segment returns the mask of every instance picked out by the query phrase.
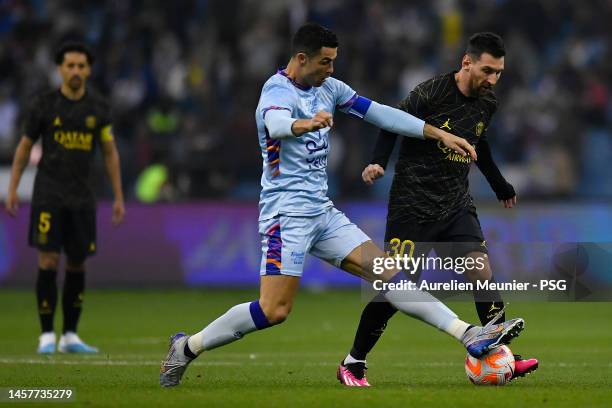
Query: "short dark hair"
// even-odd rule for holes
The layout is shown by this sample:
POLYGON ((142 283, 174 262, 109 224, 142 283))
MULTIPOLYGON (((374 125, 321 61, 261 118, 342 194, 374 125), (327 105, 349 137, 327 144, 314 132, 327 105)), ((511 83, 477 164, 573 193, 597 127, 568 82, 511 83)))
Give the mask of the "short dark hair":
POLYGON ((63 63, 65 54, 69 52, 75 52, 85 54, 87 59, 88 64, 91 65, 94 63, 94 57, 90 49, 84 43, 78 42, 66 42, 61 45, 57 50, 55 56, 55 61, 57 65, 61 65, 63 63))
POLYGON ((479 59, 483 53, 490 53, 493 57, 498 58, 505 56, 505 47, 502 38, 497 34, 490 32, 480 32, 472 35, 469 39, 466 51, 466 53, 479 59))
POLYGON ((334 48, 338 47, 338 40, 336 34, 330 30, 316 23, 307 23, 299 28, 293 37, 292 46, 292 55, 302 52, 311 55, 315 54, 323 47, 327 47, 334 48))

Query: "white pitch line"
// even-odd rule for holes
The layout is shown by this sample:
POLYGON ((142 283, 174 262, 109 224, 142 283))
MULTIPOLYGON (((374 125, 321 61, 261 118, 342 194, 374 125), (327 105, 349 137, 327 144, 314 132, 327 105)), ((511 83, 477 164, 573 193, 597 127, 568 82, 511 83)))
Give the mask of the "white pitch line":
MULTIPOLYGON (((159 366, 162 361, 148 361, 144 360, 138 361, 114 360, 83 360, 59 360, 25 359, 0 359, 0 364, 15 364, 38 365, 51 365, 98 366, 159 366)), ((191 365, 210 366, 239 366, 243 364, 236 362, 225 362, 221 361, 213 362, 195 362, 191 365)))
MULTIPOLYGON (((45 359, 30 359, 24 358, 18 359, 4 358, 0 358, 0 364, 50 365, 90 366, 159 366, 162 360, 73 360, 45 359)), ((257 362, 250 360, 245 360, 240 362, 232 361, 197 361, 191 364, 198 366, 290 366, 300 365, 294 362, 290 363, 286 362, 257 362)), ((400 363, 393 363, 385 366, 398 367, 457 367, 463 365, 461 362, 423 362, 414 364, 400 363)), ((553 362, 545 363, 546 367, 561 367, 565 368, 578 367, 612 367, 612 362, 604 364, 576 363, 553 362)), ((336 366, 336 363, 326 362, 307 362, 302 364, 302 366, 336 366)), ((382 367, 386 364, 380 364, 382 367)))

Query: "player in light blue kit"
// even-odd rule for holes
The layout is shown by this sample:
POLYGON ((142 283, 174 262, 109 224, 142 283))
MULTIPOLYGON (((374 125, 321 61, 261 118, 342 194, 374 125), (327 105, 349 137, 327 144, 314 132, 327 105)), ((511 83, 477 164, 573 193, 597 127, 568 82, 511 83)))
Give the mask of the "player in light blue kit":
MULTIPOLYGON (((384 129, 410 137, 436 139, 452 150, 476 159, 473 147, 463 139, 431 126, 403 111, 379 104, 359 95, 343 82, 331 77, 339 43, 334 33, 316 24, 306 24, 299 29, 293 39, 292 57, 285 69, 279 71, 264 84, 256 113, 256 120, 263 160, 262 189, 260 197, 259 231, 262 238, 261 282, 259 300, 236 305, 196 334, 188 336, 181 332, 171 337, 169 352, 160 368, 160 385, 166 387, 178 385, 187 365, 201 353, 237 340, 249 333, 282 323, 290 312, 303 270, 306 252, 316 256, 348 272, 370 281, 377 279, 391 281, 399 270, 387 270, 380 276, 371 272, 374 258, 387 256, 366 235, 341 212, 336 209, 327 195, 326 165, 330 146, 329 133, 333 123, 333 114, 336 109, 355 116, 384 129)), ((385 296, 396 308, 449 334, 461 341, 472 355, 478 357, 500 344, 506 344, 523 329, 523 319, 514 319, 498 325, 493 322, 484 327, 472 326, 458 318, 456 314, 426 291, 386 291, 385 296)))

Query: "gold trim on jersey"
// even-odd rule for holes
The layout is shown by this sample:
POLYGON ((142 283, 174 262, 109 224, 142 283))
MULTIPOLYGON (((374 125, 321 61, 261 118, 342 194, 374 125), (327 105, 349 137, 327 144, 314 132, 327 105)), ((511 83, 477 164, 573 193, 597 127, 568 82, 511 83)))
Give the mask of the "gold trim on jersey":
POLYGON ((114 140, 114 136, 112 130, 112 126, 110 125, 106 125, 108 126, 103 127, 100 132, 100 137, 102 142, 110 142, 114 140))
POLYGON ((57 127, 61 127, 62 125, 62 124, 61 120, 59 116, 58 116, 54 119, 53 126, 57 127))

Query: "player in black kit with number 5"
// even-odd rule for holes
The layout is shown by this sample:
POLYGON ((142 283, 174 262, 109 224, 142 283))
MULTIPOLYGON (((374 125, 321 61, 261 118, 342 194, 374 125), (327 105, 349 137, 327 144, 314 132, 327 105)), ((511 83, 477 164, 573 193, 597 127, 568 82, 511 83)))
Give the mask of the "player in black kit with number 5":
MULTIPOLYGON (((390 256, 425 256, 433 247, 438 257, 471 258, 476 267, 466 272, 466 278, 472 282, 493 280, 485 242, 468 186, 468 174, 472 158, 454 152, 439 143, 413 139, 403 139, 390 194, 385 241, 390 256)), ((494 33, 477 33, 471 37, 459 71, 437 76, 418 85, 401 104, 400 108, 415 116, 466 139, 476 147, 477 157, 476 163, 505 208, 512 208, 517 202, 514 189, 503 177, 493 160, 486 136, 486 130, 497 107, 497 101, 493 88, 503 71, 505 50, 502 39, 494 33)), ((344 385, 369 384, 365 379, 366 357, 382 334, 389 320, 397 310, 381 296, 377 296, 364 308, 351 351, 338 368, 338 378, 344 385)), ((396 135, 381 130, 371 164, 364 169, 362 176, 367 185, 384 175, 384 169, 396 143, 396 135)), ((498 291, 474 291, 477 312, 483 325, 492 319, 505 307, 498 291)), ((513 377, 522 376, 538 368, 537 359, 524 360, 516 355, 516 368, 513 377)))
POLYGON ((66 254, 66 272, 62 297, 63 331, 57 348, 59 352, 80 353, 96 353, 98 349, 84 343, 76 333, 82 305, 84 288, 85 260, 96 252, 96 204, 91 178, 94 155, 97 147, 101 148, 114 195, 112 222, 116 225, 122 222, 125 212, 121 184, 119 158, 112 133, 109 103, 93 90, 86 87, 86 81, 90 75, 93 56, 87 47, 79 43, 69 43, 62 46, 56 54, 56 61, 62 80, 61 89, 39 94, 33 99, 25 115, 22 130, 22 137, 16 151, 13 163, 6 208, 10 215, 15 216, 18 208, 17 188, 24 169, 27 164, 33 144, 40 139, 43 151, 35 181, 31 210, 29 245, 38 248, 38 276, 36 286, 38 310, 42 331, 37 352, 46 354, 55 352, 56 340, 53 323, 57 299, 56 277, 61 251, 66 254))

